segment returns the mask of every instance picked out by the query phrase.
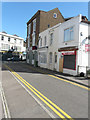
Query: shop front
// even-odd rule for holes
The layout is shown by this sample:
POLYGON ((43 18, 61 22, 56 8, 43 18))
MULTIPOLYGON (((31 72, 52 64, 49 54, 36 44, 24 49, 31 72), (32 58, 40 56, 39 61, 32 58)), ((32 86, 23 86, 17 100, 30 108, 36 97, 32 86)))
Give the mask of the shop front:
POLYGON ((77 65, 76 67, 77 61, 77 52, 78 48, 74 47, 72 48, 62 48, 58 50, 60 53, 59 67, 59 71, 65 73, 73 75, 77 75, 77 65))

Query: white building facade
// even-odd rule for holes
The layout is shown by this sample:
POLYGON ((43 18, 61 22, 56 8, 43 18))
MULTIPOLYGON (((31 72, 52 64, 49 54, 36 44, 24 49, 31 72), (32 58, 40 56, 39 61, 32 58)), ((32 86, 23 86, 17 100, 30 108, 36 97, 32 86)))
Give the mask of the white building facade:
POLYGON ((46 30, 43 32, 39 34, 40 38, 39 43, 38 56, 39 56, 38 60, 38 64, 40 67, 44 67, 49 69, 58 71, 64 73, 70 74, 73 75, 77 75, 81 73, 87 74, 86 73, 87 67, 90 67, 89 61, 90 51, 90 46, 88 36, 88 29, 89 25, 88 22, 83 21, 83 19, 86 19, 84 15, 84 18, 82 15, 78 15, 78 16, 72 18, 68 20, 61 24, 57 24, 57 25, 51 28, 46 30), (46 39, 47 43, 45 48, 45 37, 46 35, 46 39), (45 56, 44 54, 45 52, 45 56))
POLYGON ((56 46, 58 46, 59 34, 58 34, 60 23, 54 26, 55 27, 50 28, 39 34, 40 40, 39 39, 38 54, 38 64, 40 67, 47 68, 49 69, 58 71, 57 66, 58 65, 57 62, 58 51, 58 47, 56 46))
POLYGON ((26 51, 26 47, 24 47, 24 39, 20 37, 19 37, 16 35, 10 35, 5 32, 0 32, 0 52, 7 52, 9 50, 14 49, 14 51, 18 52, 22 52, 26 51))

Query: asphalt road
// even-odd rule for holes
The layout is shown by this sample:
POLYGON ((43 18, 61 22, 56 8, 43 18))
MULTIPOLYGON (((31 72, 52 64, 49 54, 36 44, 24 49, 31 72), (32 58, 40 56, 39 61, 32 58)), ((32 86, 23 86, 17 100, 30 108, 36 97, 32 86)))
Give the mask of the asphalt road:
POLYGON ((85 120, 85 118, 88 118, 88 90, 81 87, 77 85, 72 84, 69 82, 65 81, 61 79, 61 80, 49 74, 45 71, 46 72, 40 70, 40 72, 38 69, 31 66, 25 63, 4 63, 2 68, 2 73, 3 71, 2 78, 2 82, 4 91, 6 96, 8 107, 10 111, 11 116, 15 118, 20 117, 24 118, 28 117, 29 118, 33 117, 38 118, 49 118, 53 117, 57 118, 61 118, 65 117, 66 118, 70 118, 70 117, 74 119, 76 118, 78 119, 80 118, 85 120), (26 94, 26 90, 31 92, 32 95, 28 94, 28 91, 26 94), (22 89, 24 88, 20 85, 22 84, 25 88, 26 86, 26 89, 22 89), (17 79, 21 84, 20 84, 15 80, 17 79), (15 98, 13 101, 12 99, 15 97, 15 98), (33 89, 32 91, 32 87, 33 85, 33 89), (5 65, 6 64, 7 66, 3 66, 5 65), (9 66, 9 67, 10 68, 6 67, 9 66), (34 96, 34 98, 31 97, 34 96), (34 107, 37 106, 36 108, 34 107))

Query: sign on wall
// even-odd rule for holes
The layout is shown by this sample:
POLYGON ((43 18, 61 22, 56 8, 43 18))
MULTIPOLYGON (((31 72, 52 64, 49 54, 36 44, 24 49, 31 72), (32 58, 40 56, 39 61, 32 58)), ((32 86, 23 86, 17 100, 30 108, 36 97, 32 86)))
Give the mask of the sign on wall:
POLYGON ((66 51, 62 52, 62 55, 75 55, 77 53, 74 51, 66 51))
POLYGON ((85 44, 85 52, 90 52, 90 44, 85 44))

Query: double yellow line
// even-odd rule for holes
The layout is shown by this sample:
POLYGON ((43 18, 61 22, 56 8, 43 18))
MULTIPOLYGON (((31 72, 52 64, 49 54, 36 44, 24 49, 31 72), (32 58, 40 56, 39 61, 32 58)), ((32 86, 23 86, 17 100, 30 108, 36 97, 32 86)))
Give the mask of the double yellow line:
MULTIPOLYGON (((54 75, 47 74, 49 76, 57 79, 62 81, 66 82, 75 86, 77 86, 86 90, 90 91, 90 88, 83 85, 81 85, 77 83, 64 79, 54 75)), ((41 73, 45 74, 45 73, 40 70, 36 70, 35 68, 30 68, 38 72, 39 71, 41 73)))
POLYGON ((81 85, 77 83, 66 80, 53 75, 48 75, 52 77, 60 80, 74 85, 80 87, 89 91, 90 89, 90 88, 87 87, 83 85, 81 85))
POLYGON ((9 67, 6 65, 4 66, 17 78, 29 89, 41 100, 52 110, 61 118, 64 120, 68 120, 65 118, 67 118, 71 120, 73 120, 70 116, 59 107, 54 103, 46 97, 40 92, 29 83, 25 80, 18 74, 9 67))

